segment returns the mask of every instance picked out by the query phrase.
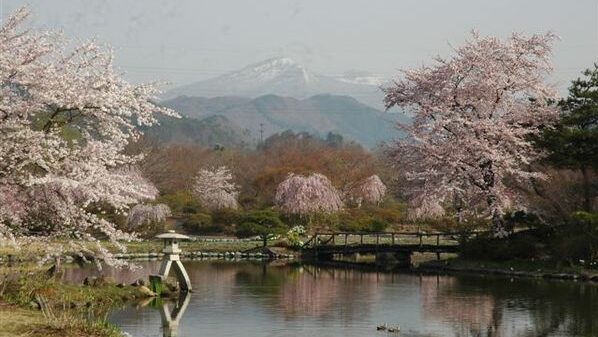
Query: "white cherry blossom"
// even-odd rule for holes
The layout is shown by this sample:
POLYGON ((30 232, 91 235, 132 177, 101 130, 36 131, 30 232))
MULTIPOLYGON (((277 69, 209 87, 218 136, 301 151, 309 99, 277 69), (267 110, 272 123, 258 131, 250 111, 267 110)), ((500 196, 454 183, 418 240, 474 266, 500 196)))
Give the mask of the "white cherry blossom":
POLYGON ((457 195, 468 210, 485 209, 492 219, 494 232, 499 236, 506 235, 500 215, 517 197, 517 192, 508 188, 506 179, 523 182, 533 178, 543 178, 542 174, 533 170, 529 165, 541 155, 533 147, 529 137, 539 132, 540 128, 550 125, 557 116, 557 110, 549 103, 556 98, 554 89, 545 83, 545 77, 552 69, 550 59, 552 42, 556 37, 551 33, 527 36, 515 34, 504 40, 493 37, 481 37, 474 31, 473 38, 463 46, 455 49, 453 57, 436 59, 434 64, 414 70, 405 71, 402 78, 386 89, 385 103, 388 108, 398 106, 414 114, 412 125, 398 125, 411 137, 398 141, 393 147, 392 155, 407 173, 408 179, 417 183, 411 199, 413 207, 423 207, 415 214, 424 214, 423 209, 438 213, 440 204, 451 202, 457 195))
POLYGON ((234 183, 232 174, 227 167, 222 166, 214 169, 201 169, 196 176, 191 189, 192 193, 200 202, 204 206, 210 209, 225 209, 223 208, 237 209, 239 205, 237 201, 238 193, 238 186, 234 183))
POLYGON ((169 110, 158 107, 152 101, 156 92, 154 85, 130 85, 112 67, 112 52, 90 41, 73 49, 67 48, 69 42, 56 33, 38 31, 23 26, 30 12, 24 7, 7 19, 0 29, 0 239, 7 238, 14 242, 21 240, 45 240, 49 242, 54 238, 69 239, 68 243, 59 248, 48 245, 53 254, 69 251, 91 252, 81 240, 96 242, 95 254, 109 262, 114 262, 110 253, 99 244, 99 239, 108 239, 116 243, 121 239, 131 239, 130 235, 116 230, 113 224, 105 219, 102 206, 109 207, 117 212, 125 212, 129 205, 155 197, 157 190, 133 166, 141 157, 125 155, 123 150, 129 141, 139 136, 138 126, 155 123, 154 113, 175 114, 169 110))

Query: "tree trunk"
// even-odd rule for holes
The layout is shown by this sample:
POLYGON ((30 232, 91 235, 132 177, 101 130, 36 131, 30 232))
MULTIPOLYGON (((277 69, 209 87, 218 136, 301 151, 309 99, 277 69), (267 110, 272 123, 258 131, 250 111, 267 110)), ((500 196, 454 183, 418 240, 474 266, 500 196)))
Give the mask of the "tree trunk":
POLYGON ((265 248, 267 247, 267 243, 268 237, 267 235, 262 237, 263 243, 263 247, 265 248))
POLYGON ((457 224, 457 230, 461 231, 462 227, 461 226, 463 222, 463 206, 462 208, 463 201, 461 197, 455 192, 453 198, 453 204, 455 208, 455 216, 457 224))
POLYGON ((505 223, 502 217, 502 213, 499 208, 497 204, 497 197, 492 191, 495 186, 495 181, 496 177, 493 171, 493 165, 492 161, 488 161, 481 165, 482 173, 485 187, 487 194, 487 202, 488 208, 491 213, 491 231, 493 236, 497 238, 503 238, 508 236, 508 233, 505 227, 505 223))
POLYGON ((590 183, 588 168, 584 166, 581 169, 582 174, 583 178, 583 193, 584 203, 583 207, 584 211, 589 212, 591 212, 592 208, 591 188, 590 183))
POLYGON ((497 238, 504 238, 508 236, 509 234, 506 228, 505 227, 505 221, 503 220, 501 212, 496 208, 495 207, 492 211, 492 228, 491 226, 492 235, 497 238))

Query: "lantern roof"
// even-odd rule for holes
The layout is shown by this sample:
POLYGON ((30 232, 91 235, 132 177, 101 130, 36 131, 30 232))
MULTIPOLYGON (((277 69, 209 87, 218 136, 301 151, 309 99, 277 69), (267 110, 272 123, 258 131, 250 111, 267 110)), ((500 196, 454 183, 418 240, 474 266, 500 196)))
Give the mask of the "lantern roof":
POLYGON ((173 230, 169 230, 168 232, 157 235, 155 238, 160 239, 174 239, 185 240, 189 240, 192 239, 188 236, 181 234, 177 233, 173 230))

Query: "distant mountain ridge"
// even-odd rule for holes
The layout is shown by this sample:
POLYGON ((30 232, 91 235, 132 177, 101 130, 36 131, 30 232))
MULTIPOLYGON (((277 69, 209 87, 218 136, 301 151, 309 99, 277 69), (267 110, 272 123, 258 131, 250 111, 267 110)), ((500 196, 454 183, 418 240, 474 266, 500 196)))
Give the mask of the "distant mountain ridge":
POLYGON ((278 57, 259 62, 214 78, 197 82, 172 89, 163 95, 163 99, 172 99, 179 96, 210 97, 233 96, 255 98, 266 95, 274 95, 299 99, 304 99, 315 95, 324 94, 351 96, 363 103, 379 109, 383 109, 383 93, 379 86, 386 81, 378 76, 362 72, 352 71, 340 76, 327 76, 315 73, 287 57, 278 57))
MULTIPOLYGON (((334 132, 342 135, 347 139, 356 141, 367 147, 373 147, 382 142, 391 140, 400 134, 394 127, 397 118, 403 117, 395 113, 386 113, 361 103, 351 97, 325 94, 299 99, 274 95, 266 95, 255 98, 250 98, 231 96, 210 98, 182 96, 162 102, 161 104, 177 111, 187 117, 186 122, 194 119, 202 121, 209 117, 219 116, 223 118, 218 126, 219 132, 240 137, 256 143, 262 129, 265 137, 281 131, 290 130, 297 132, 308 132, 315 135, 324 136, 329 132, 334 132), (232 125, 224 129, 225 120, 232 125)), ((190 132, 184 126, 177 126, 178 132, 190 132)))
POLYGON ((159 124, 143 129, 145 135, 162 143, 169 144, 199 144, 211 147, 218 145, 226 146, 243 147, 251 145, 252 141, 249 131, 240 127, 226 117, 219 115, 213 115, 202 119, 190 118, 184 116, 180 118, 164 117, 159 117, 159 124))

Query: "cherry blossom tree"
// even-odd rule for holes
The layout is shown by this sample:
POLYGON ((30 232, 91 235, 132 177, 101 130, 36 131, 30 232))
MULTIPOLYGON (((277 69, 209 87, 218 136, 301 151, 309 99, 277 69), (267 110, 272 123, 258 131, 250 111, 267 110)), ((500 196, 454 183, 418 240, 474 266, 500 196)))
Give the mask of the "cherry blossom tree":
POLYGON ((221 167, 210 169, 201 169, 196 176, 191 189, 194 196, 200 201, 202 205, 210 209, 222 209, 227 208, 234 209, 238 209, 238 187, 233 181, 233 175, 227 167, 221 165, 221 167))
POLYGON ((338 211, 343 208, 343 203, 339 191, 335 188, 327 177, 317 172, 307 176, 290 173, 285 180, 278 185, 275 197, 275 203, 280 210, 286 214, 293 214, 302 216, 320 213, 330 213, 338 211))
POLYGON ((385 195, 387 189, 385 184, 383 183, 378 175, 373 175, 350 185, 346 190, 344 194, 344 199, 348 202, 360 207, 364 204, 377 204, 381 202, 385 195))
POLYGON ((454 51, 455 55, 449 58, 435 58, 436 64, 404 72, 404 77, 396 81, 393 86, 385 88, 385 103, 387 108, 398 106, 414 115, 412 125, 399 125, 410 137, 398 141, 392 148, 391 157, 395 163, 401 163, 409 179, 417 183, 411 200, 419 215, 427 210, 438 214, 444 205, 457 198, 469 210, 482 210, 491 218, 495 235, 500 236, 506 235, 502 218, 503 210, 518 198, 516 191, 509 189, 505 182, 507 178, 522 183, 532 178, 545 178, 542 174, 533 170, 530 164, 543 154, 534 151, 530 138, 555 120, 557 113, 550 103, 555 97, 555 90, 545 83, 545 77, 551 70, 551 45, 555 37, 552 33, 527 36, 515 34, 504 40, 493 37, 480 37, 475 31, 471 40, 454 51))
POLYGON ((30 12, 24 7, 7 19, 0 29, 0 237, 16 243, 25 239, 52 242, 54 238, 69 238, 70 242, 62 247, 47 247, 56 255, 68 251, 88 251, 114 263, 109 252, 100 245, 98 238, 107 238, 117 244, 119 239, 130 239, 131 236, 116 229, 103 215, 100 204, 120 212, 126 212, 128 205, 156 197, 157 190, 133 168, 141 156, 127 156, 123 151, 128 142, 139 137, 138 126, 152 125, 155 121, 154 113, 175 114, 152 103, 156 91, 153 85, 132 85, 124 81, 112 67, 112 52, 90 41, 72 49, 66 48, 69 43, 57 33, 36 31, 22 27, 30 12), (93 253, 81 241, 96 242, 93 253))
POLYGON ((129 211, 127 219, 127 224, 130 230, 136 230, 141 227, 164 223, 168 217, 172 214, 170 208, 165 204, 158 204, 154 205, 148 204, 137 204, 129 211))

